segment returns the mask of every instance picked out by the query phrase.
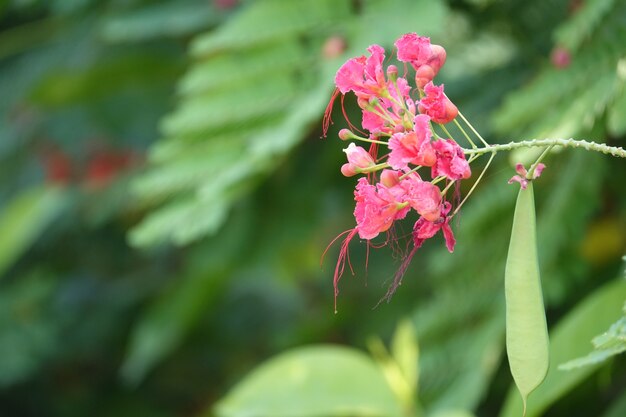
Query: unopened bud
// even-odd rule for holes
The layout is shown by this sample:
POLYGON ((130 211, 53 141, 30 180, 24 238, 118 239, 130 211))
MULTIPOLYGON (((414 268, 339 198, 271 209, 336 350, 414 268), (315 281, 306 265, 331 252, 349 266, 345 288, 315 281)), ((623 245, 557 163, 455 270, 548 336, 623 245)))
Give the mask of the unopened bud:
POLYGON ((344 129, 346 128, 340 130, 338 135, 341 140, 347 140, 351 139, 355 137, 354 133, 348 129, 344 129))
POLYGON ((348 162, 356 167, 361 169, 368 168, 376 164, 373 158, 363 147, 357 146, 353 143, 349 143, 349 147, 343 150, 347 156, 348 162))
POLYGON ((355 165, 348 163, 344 163, 341 168, 341 172, 344 176, 349 177, 351 177, 357 174, 356 167, 353 166, 355 165))
POLYGON ((432 55, 428 62, 429 66, 431 66, 434 71, 436 75, 445 63, 447 55, 445 50, 442 46, 438 45, 431 45, 431 51, 432 55))
POLYGON ((436 73, 433 68, 428 65, 421 65, 416 71, 415 78, 416 84, 419 89, 424 89, 424 87, 428 82, 432 81, 436 73))
POLYGON ((394 65, 389 65, 387 69, 387 75, 390 81, 395 82, 397 82, 396 81, 398 77, 398 68, 394 65))
POLYGON ((399 184, 399 182, 400 172, 391 170, 384 169, 380 175, 380 183, 386 187, 389 188, 399 184))

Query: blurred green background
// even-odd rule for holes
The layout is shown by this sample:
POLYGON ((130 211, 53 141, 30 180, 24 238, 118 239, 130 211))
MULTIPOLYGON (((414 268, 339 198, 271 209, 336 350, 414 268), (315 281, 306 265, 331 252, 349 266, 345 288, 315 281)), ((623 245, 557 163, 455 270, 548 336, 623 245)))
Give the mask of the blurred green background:
MULTIPOLYGON (((421 248, 392 302, 376 307, 399 264, 388 247, 371 253, 365 271, 365 244, 354 242, 351 253, 355 274, 341 279, 338 314, 333 314, 332 278, 338 246, 331 247, 320 269, 321 252, 336 235, 353 226, 353 179, 339 175, 345 157, 336 132, 346 124, 337 104, 328 138, 322 140, 321 118, 333 90, 333 74, 347 58, 363 54, 372 42, 390 49, 398 35, 415 31, 446 47, 449 59, 438 78, 451 98, 490 143, 545 137, 581 138, 623 147, 626 141, 626 2, 619 0, 176 0, 1 0, 0 9, 0 416, 440 416, 520 416, 521 412, 504 353, 503 273, 516 189, 505 182, 513 175, 512 162, 534 160, 534 150, 498 156, 454 226, 458 242, 455 254, 448 254, 439 236, 421 248)), ((536 186, 539 252, 553 352, 549 379, 530 398, 529 416, 626 416, 626 360, 613 354, 626 349, 626 320, 619 321, 626 294, 622 256, 626 251, 626 163, 616 158, 569 149, 549 155, 548 168, 536 186), (593 351, 592 338, 609 330, 610 346, 573 371, 556 370, 556 366, 593 351)), ((349 95, 344 108, 353 121, 359 121, 358 109, 349 95)))

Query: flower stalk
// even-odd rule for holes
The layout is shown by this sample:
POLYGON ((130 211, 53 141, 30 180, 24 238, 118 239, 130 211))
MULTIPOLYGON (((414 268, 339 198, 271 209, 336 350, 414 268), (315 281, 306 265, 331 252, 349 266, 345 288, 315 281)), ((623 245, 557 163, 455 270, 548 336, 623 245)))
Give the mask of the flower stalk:
POLYGON ((599 152, 617 157, 626 158, 626 150, 620 147, 615 147, 590 141, 570 139, 549 139, 535 139, 516 142, 512 142, 505 144, 500 144, 488 145, 484 147, 472 149, 463 149, 464 155, 483 155, 489 153, 496 153, 502 151, 509 151, 520 148, 544 147, 551 146, 557 146, 578 148, 582 148, 588 151, 592 151, 599 152))

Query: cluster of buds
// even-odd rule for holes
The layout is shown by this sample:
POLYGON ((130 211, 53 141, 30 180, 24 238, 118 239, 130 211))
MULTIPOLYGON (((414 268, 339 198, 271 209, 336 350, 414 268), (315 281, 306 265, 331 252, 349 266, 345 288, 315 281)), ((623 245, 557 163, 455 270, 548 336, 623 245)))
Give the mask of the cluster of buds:
POLYGON ((361 131, 350 124, 351 129, 341 129, 339 139, 369 142, 369 150, 352 143, 345 149, 348 161, 341 168, 342 174, 349 177, 361 174, 354 193, 356 204, 354 212, 356 226, 339 236, 345 236, 335 271, 335 297, 338 293, 337 284, 344 270, 349 241, 357 235, 368 242, 382 233, 387 233, 387 242, 394 237, 393 226, 395 221, 405 218, 413 209, 419 216, 413 227, 411 245, 403 254, 404 260, 388 293, 389 297, 398 285, 412 257, 425 240, 432 237, 441 229, 448 251, 453 252, 455 241, 450 224, 452 203, 446 200, 446 194, 452 184, 471 176, 469 164, 461 147, 448 135, 440 136, 433 127, 440 125, 439 131, 448 132, 444 125, 454 120, 458 114, 458 109, 444 93, 444 85, 434 85, 432 81, 446 61, 446 53, 443 47, 431 44, 430 39, 413 33, 404 35, 395 42, 398 62, 404 62, 404 74, 409 73, 409 64, 414 70, 416 88, 411 87, 406 78, 399 76, 398 66, 392 65, 384 66, 385 51, 379 44, 368 47, 369 55, 350 59, 339 69, 335 77, 336 95, 353 92, 362 111, 361 131), (423 170, 428 170, 428 178, 423 178, 423 170), (379 152, 385 146, 385 152, 379 152))

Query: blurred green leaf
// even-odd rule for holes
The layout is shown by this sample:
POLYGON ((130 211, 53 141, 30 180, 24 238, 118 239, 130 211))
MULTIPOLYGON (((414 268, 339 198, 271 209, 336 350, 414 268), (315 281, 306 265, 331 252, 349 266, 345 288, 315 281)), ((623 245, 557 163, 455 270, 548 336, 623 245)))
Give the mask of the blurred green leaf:
MULTIPOLYGON (((607 122, 607 127, 610 134, 616 137, 624 136, 626 132, 626 117, 623 116, 626 114, 626 88, 622 80, 621 89, 621 93, 616 98, 608 113, 607 122)), ((623 72, 626 72, 626 58, 619 63, 624 67, 623 72)), ((626 78, 625 76, 621 78, 626 78)))
POLYGON ((611 405, 606 413, 601 417, 623 417, 626 413, 626 395, 623 391, 622 395, 617 397, 618 399, 611 405))
POLYGON ((467 411, 461 410, 445 410, 441 411, 438 411, 432 414, 429 414, 428 417, 474 417, 474 414, 471 413, 467 411))
POLYGON ((146 6, 134 11, 106 18, 102 24, 101 33, 103 38, 109 42, 134 42, 152 40, 159 37, 174 36, 183 36, 193 34, 219 23, 226 14, 215 9, 210 2, 201 0, 181 1, 172 0, 146 6))
POLYGON ((22 192, 7 204, 0 214, 0 263, 0 274, 4 273, 7 268, 27 249, 34 243, 39 236, 61 213, 65 205, 67 196, 62 188, 45 186, 38 186, 22 192))
POLYGON ((419 361, 419 348, 417 342, 417 337, 413 323, 410 320, 406 319, 399 322, 395 332, 391 344, 391 352, 394 359, 398 365, 412 393, 416 393, 418 388, 419 371, 418 367, 419 361))
POLYGON ((54 293, 55 287, 54 281, 39 274, 22 277, 8 286, 4 286, 0 292, 0 387, 8 386, 23 381, 36 372, 58 347, 59 323, 49 316, 48 304, 54 293))
POLYGON ((314 346, 292 350, 282 354, 262 364, 231 390, 229 394, 216 405, 215 410, 217 417, 271 417, 364 416, 398 416, 402 414, 401 409, 380 371, 371 359, 357 350, 338 346, 314 346))
MULTIPOLYGON (((617 280, 613 281, 591 294, 579 304, 551 330, 551 340, 550 353, 551 361, 547 376, 543 384, 531 395, 527 410, 526 417, 540 416, 544 411, 598 368, 600 364, 595 364, 565 372, 558 369, 558 365, 577 356, 585 354, 588 349, 587 344, 592 337, 600 332, 610 324, 617 310, 626 296, 626 283, 621 277, 617 280)), ((518 417, 522 409, 522 403, 514 388, 509 394, 499 417, 518 417)))
POLYGON ((210 275, 204 274, 179 277, 180 283, 166 293, 149 307, 133 330, 127 354, 120 371, 123 379, 128 385, 135 385, 139 383, 156 363, 178 346, 184 336, 210 301, 211 295, 217 295, 216 288, 220 283, 221 274, 215 273, 210 275))
POLYGON ((573 16, 573 17, 555 31, 554 37, 557 44, 565 47, 571 52, 575 51, 583 42, 589 38, 598 25, 602 24, 603 19, 611 10, 616 1, 614 0, 586 0, 580 7, 573 16))
MULTIPOLYGON (((585 366, 598 364, 613 356, 626 351, 626 316, 624 316, 615 323, 611 325, 609 329, 602 334, 593 338, 592 342, 594 346, 594 351, 583 357, 572 360, 558 366, 560 370, 569 370, 585 366)), ((624 307, 624 313, 626 313, 626 304, 624 307)))

